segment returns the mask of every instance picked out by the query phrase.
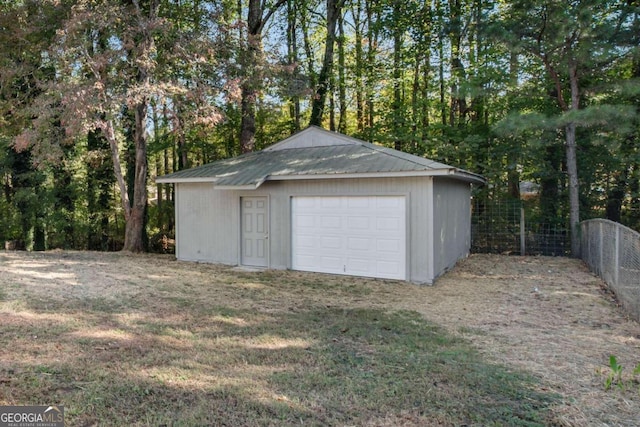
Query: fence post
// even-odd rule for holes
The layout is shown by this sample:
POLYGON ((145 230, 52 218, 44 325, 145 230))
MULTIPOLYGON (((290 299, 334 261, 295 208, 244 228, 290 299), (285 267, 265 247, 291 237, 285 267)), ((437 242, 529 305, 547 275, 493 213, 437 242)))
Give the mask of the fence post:
POLYGON ((615 227, 615 260, 614 281, 616 286, 619 285, 619 277, 620 263, 619 259, 620 241, 620 227, 616 222, 615 227))
MULTIPOLYGON (((589 228, 589 224, 583 221, 580 224, 580 234, 582 241, 582 245, 587 247, 587 252, 580 252, 580 256, 581 256, 583 260, 589 260, 591 259, 591 239, 584 236, 588 236, 589 228)), ((587 261, 588 265, 589 261, 587 261)))
POLYGON ((524 207, 521 207, 520 218, 520 252, 521 256, 525 256, 526 252, 526 244, 525 237, 526 239, 525 226, 525 212, 524 207))
POLYGON ((603 267, 603 253, 604 255, 603 246, 604 245, 603 238, 603 223, 599 221, 599 259, 598 268, 599 268, 598 272, 601 276, 604 272, 603 267))

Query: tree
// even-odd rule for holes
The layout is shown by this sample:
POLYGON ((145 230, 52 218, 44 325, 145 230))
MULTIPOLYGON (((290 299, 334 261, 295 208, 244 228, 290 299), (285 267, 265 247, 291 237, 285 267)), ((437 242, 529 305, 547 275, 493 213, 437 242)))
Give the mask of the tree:
MULTIPOLYGON (((76 3, 57 34, 56 42, 50 48, 49 55, 60 77, 51 83, 42 98, 41 105, 58 106, 60 120, 69 140, 73 140, 98 130, 109 144, 114 175, 119 191, 122 211, 125 219, 124 250, 137 252, 145 249, 144 236, 148 170, 147 158, 148 112, 152 99, 169 99, 173 101, 182 96, 194 105, 198 113, 194 115, 193 123, 213 125, 220 119, 219 113, 208 101, 217 87, 209 87, 179 80, 166 69, 175 69, 186 63, 191 67, 201 67, 217 62, 210 57, 215 50, 200 39, 183 40, 174 32, 170 21, 161 16, 159 0, 123 0, 115 2, 85 0, 76 3), (131 112, 132 122, 130 137, 133 149, 132 168, 127 180, 122 169, 123 127, 126 117, 125 111, 131 112), (175 48, 182 44, 192 50, 175 48), (157 67, 160 57, 164 67, 157 67)), ((47 126, 41 110, 34 126, 47 126)), ((46 146, 50 141, 39 139, 31 143, 46 146)))
POLYGON ((86 192, 88 219, 87 249, 106 251, 109 247, 109 213, 111 209, 111 195, 114 182, 113 168, 108 141, 103 136, 101 131, 97 129, 88 133, 87 138, 86 170, 87 175, 86 192))
MULTIPOLYGON (((55 31, 68 12, 68 2, 38 2, 33 0, 21 2, 0 2, 0 55, 0 138, 3 143, 2 149, 5 201, 18 212, 15 218, 19 232, 5 237, 21 240, 28 249, 46 250, 46 218, 53 205, 61 201, 62 195, 53 193, 46 184, 48 166, 64 157, 60 139, 60 121, 56 114, 55 103, 50 104, 37 102, 44 92, 43 86, 55 79, 55 70, 44 53, 55 36, 55 31), (46 131, 39 132, 30 126, 33 117, 40 113, 40 122, 48 125, 46 131), (45 138, 49 140, 48 148, 30 144, 31 138, 45 138)), ((54 173, 54 179, 60 176, 54 173)))
POLYGON ((310 125, 321 126, 326 102, 326 97, 329 90, 332 76, 334 60, 334 49, 335 45, 337 24, 340 18, 342 12, 343 0, 326 0, 326 36, 324 53, 322 66, 318 75, 318 79, 314 95, 312 101, 312 108, 310 120, 310 125))
POLYGON ((577 112, 582 108, 583 82, 589 75, 604 69, 629 51, 628 44, 630 18, 628 2, 615 0, 580 0, 567 3, 559 0, 516 0, 505 6, 505 16, 502 22, 502 36, 513 48, 537 59, 542 65, 553 85, 552 94, 564 116, 563 125, 565 140, 565 158, 569 187, 569 221, 571 233, 571 253, 578 257, 580 240, 578 229, 580 218, 580 199, 576 133, 578 125, 576 120, 577 112))
POLYGON ((484 0, 385 1, 371 0, 244 0, 240 1, 164 0, 23 0, 18 2, 0 1, 0 170, 3 190, 0 198, 2 237, 36 240, 41 248, 53 245, 99 248, 115 247, 124 234, 128 251, 144 249, 144 231, 170 233, 171 187, 157 186, 157 207, 147 201, 147 175, 166 173, 260 148, 297 131, 304 120, 363 138, 484 174, 493 183, 485 191, 493 197, 519 197, 519 180, 535 180, 543 190, 536 207, 546 222, 573 226, 579 216, 603 215, 638 225, 640 197, 637 123, 628 110, 638 110, 638 92, 631 88, 640 71, 638 55, 630 55, 640 33, 636 1, 610 0, 521 0, 492 2, 484 0), (71 232, 77 237, 67 242, 60 239, 71 232), (485 29, 495 30, 499 37, 489 37, 485 29))
POLYGON ((244 153, 253 151, 255 144, 256 122, 256 104, 258 95, 262 86, 262 81, 264 77, 261 72, 264 61, 262 53, 262 33, 265 26, 271 17, 281 6, 285 4, 287 0, 279 0, 272 5, 260 0, 249 0, 246 24, 246 43, 241 62, 243 76, 241 86, 241 118, 240 141, 241 151, 244 153))

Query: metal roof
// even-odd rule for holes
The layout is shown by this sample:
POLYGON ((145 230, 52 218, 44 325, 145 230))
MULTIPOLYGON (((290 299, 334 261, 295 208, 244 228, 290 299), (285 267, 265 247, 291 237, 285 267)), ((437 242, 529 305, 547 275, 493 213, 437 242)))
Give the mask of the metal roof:
POLYGON ((484 179, 479 175, 437 162, 388 148, 379 146, 315 127, 310 127, 264 150, 218 161, 198 167, 177 172, 157 178, 157 183, 212 182, 220 189, 255 189, 267 180, 343 178, 391 176, 438 176, 445 175, 470 182, 484 183, 484 179))

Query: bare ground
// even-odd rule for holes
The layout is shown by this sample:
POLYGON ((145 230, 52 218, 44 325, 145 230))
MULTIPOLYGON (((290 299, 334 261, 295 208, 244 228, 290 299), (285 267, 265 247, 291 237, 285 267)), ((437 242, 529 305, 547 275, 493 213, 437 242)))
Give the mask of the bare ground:
MULTIPOLYGON (((632 368, 640 363, 640 325, 627 317, 605 290, 601 280, 589 272, 581 261, 563 258, 474 255, 464 260, 429 288, 398 282, 280 271, 248 272, 223 266, 178 262, 167 256, 77 252, 50 252, 46 253, 0 252, 0 330, 26 312, 19 302, 29 297, 44 305, 49 301, 89 300, 116 305, 125 297, 136 302, 138 311, 158 303, 154 296, 168 293, 197 292, 198 286, 216 286, 216 301, 221 305, 243 309, 254 309, 266 315, 281 310, 302 310, 309 306, 372 307, 392 310, 405 309, 417 311, 427 319, 468 340, 489 359, 526 372, 539 379, 543 390, 560 394, 563 400, 552 409, 556 424, 566 426, 640 426, 640 393, 637 382, 625 390, 616 388, 606 391, 603 385, 608 369, 609 356, 614 354, 625 369, 624 374, 630 381, 632 368), (259 306, 253 298, 239 298, 238 289, 261 294, 259 306), (312 285, 294 286, 290 284, 304 281, 312 285)), ((0 349, 0 364, 11 362, 14 356, 10 348, 0 349)))

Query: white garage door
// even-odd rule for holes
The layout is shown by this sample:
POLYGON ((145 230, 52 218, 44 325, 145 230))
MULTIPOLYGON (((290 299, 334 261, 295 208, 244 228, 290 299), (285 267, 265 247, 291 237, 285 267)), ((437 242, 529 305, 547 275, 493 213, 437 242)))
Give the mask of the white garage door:
POLYGON ((401 196, 368 196, 366 197, 293 197, 292 202, 292 269, 298 270, 382 278, 406 279, 406 229, 405 198, 401 196))

